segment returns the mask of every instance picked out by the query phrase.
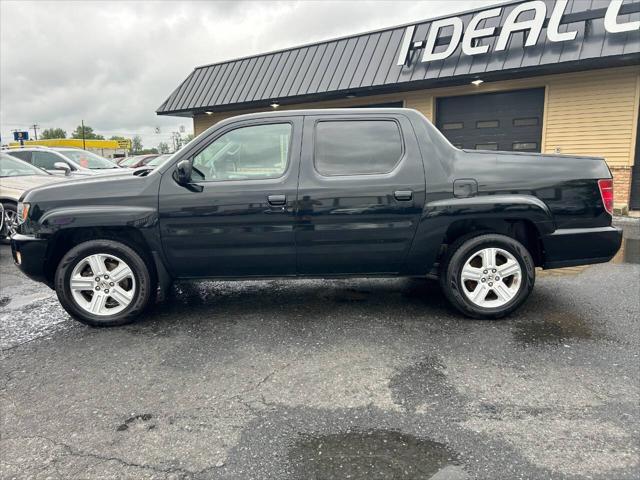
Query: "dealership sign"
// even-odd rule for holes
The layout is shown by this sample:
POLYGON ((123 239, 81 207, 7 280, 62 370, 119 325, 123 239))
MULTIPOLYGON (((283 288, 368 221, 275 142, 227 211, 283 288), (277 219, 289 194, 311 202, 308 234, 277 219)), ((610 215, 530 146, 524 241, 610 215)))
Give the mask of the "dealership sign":
MULTIPOLYGON (((502 7, 481 11, 472 18, 465 31, 461 17, 452 17, 432 21, 427 39, 423 41, 413 41, 415 26, 406 27, 397 65, 405 65, 411 52, 424 48, 421 62, 427 62, 447 59, 458 47, 462 40, 462 53, 470 56, 489 53, 489 45, 480 45, 480 39, 498 35, 494 50, 495 52, 506 50, 511 35, 516 32, 524 32, 526 36, 525 47, 537 45, 547 14, 546 4, 541 0, 534 0, 519 4, 509 13, 502 27, 478 27, 482 21, 498 17, 502 15, 502 7), (435 52, 440 32, 444 29, 452 30, 451 35, 446 38, 445 50, 435 52), (532 12, 534 17, 522 21, 518 18, 526 12, 532 12)), ((547 37, 550 42, 562 42, 574 40, 579 32, 573 31, 559 32, 559 26, 569 0, 557 0, 554 6, 547 25, 547 37)), ((620 33, 640 30, 640 21, 623 22, 618 18, 623 0, 612 0, 606 10, 604 18, 605 30, 609 33, 620 33)))

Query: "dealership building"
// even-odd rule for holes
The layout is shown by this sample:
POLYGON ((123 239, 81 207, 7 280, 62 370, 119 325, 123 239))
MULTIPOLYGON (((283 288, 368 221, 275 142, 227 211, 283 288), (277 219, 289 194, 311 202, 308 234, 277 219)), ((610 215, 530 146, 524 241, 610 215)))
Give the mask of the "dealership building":
POLYGON ((405 107, 420 110, 457 148, 499 150, 604 156, 614 176, 616 213, 640 209, 640 137, 639 130, 640 76, 640 0, 531 0, 511 2, 400 26, 197 67, 168 97, 158 110, 157 114, 192 117, 196 135, 226 117, 252 112, 279 109, 353 107, 405 107))

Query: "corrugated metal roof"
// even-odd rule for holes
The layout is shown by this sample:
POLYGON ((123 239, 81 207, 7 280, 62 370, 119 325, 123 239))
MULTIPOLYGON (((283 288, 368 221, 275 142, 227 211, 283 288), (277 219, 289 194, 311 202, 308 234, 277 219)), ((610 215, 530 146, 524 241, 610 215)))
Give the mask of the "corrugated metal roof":
MULTIPOLYGON (((397 60, 407 25, 316 43, 294 48, 198 67, 188 76, 157 110, 157 114, 180 114, 265 105, 276 99, 280 102, 299 101, 329 94, 354 93, 364 90, 383 90, 398 85, 395 89, 424 87, 449 80, 454 82, 470 76, 504 72, 562 69, 563 65, 589 61, 614 60, 637 62, 640 57, 640 35, 636 32, 609 34, 604 30, 604 11, 609 5, 609 0, 570 0, 559 31, 578 30, 577 38, 572 41, 553 43, 546 38, 546 22, 537 45, 524 48, 524 33, 512 33, 508 48, 500 52, 493 51, 498 36, 482 38, 483 45, 490 45, 489 53, 472 56, 463 55, 461 44, 448 59, 421 63, 417 57, 409 65, 397 66, 397 60)), ((495 6, 488 8, 502 7, 501 16, 487 19, 480 27, 500 26, 519 1, 495 6)), ((640 2, 624 3, 621 16, 620 21, 640 20, 640 2)), ((434 19, 415 24, 414 40, 426 39, 430 25, 434 19)), ((443 17, 459 16, 466 28, 473 16, 486 8, 443 17)), ((554 0, 544 0, 547 6, 547 19, 553 10, 554 0)), ((414 56, 422 55, 420 50, 414 56)))

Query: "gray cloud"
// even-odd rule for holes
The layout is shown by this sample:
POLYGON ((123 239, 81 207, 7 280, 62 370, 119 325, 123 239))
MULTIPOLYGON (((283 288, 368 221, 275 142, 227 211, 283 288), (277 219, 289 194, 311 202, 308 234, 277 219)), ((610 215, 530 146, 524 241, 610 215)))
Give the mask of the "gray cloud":
POLYGON ((14 128, 24 129, 37 122, 42 128, 61 127, 70 132, 83 120, 101 134, 142 135, 146 146, 155 146, 183 124, 190 132, 193 124, 189 118, 157 117, 154 111, 195 66, 428 18, 499 2, 495 0, 430 0, 413 2, 391 1, 195 2, 157 1, 153 2, 87 1, 82 2, 0 1, 0 128, 3 144, 8 141, 14 128), (161 127, 161 135, 153 134, 155 126, 161 127))

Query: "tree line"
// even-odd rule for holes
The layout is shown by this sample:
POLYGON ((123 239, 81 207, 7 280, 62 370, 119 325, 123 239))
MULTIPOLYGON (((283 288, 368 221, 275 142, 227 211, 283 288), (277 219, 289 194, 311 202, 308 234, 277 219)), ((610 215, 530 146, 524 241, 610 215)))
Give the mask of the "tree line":
MULTIPOLYGON (((170 146, 165 142, 160 142, 156 148, 144 148, 140 135, 134 135, 131 140, 131 154, 170 153, 170 146)), ((104 136, 96 133, 92 127, 85 125, 83 130, 83 126, 79 125, 71 134, 69 138, 75 139, 98 140, 105 140, 104 136)), ((54 139, 63 139, 67 138, 67 132, 61 128, 46 128, 40 133, 39 138, 43 140, 54 139)), ((124 136, 113 135, 108 140, 126 140, 124 136)), ((183 139, 184 143, 188 142, 194 137, 191 133, 183 139)), ((176 146, 180 148, 182 144, 176 146)))

